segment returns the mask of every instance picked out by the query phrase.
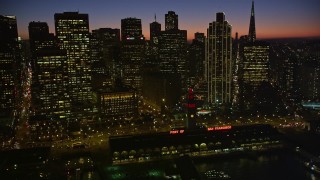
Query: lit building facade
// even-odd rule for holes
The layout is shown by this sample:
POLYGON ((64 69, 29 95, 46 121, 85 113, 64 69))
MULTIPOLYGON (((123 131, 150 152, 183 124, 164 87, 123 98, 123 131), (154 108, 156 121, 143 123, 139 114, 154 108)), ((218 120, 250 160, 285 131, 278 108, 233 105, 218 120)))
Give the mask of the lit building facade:
POLYGON ((205 74, 208 84, 208 102, 214 104, 228 103, 231 102, 232 94, 231 95, 232 69, 232 41, 231 34, 232 26, 225 19, 224 13, 216 13, 216 21, 210 23, 207 32, 205 55, 206 60, 205 69, 205 74))
POLYGON ((165 30, 178 30, 178 15, 174 13, 176 12, 172 11, 168 11, 167 15, 166 13, 165 16, 165 30))
POLYGON ((46 115, 47 118, 59 119, 61 120, 69 118, 70 114, 70 100, 67 88, 68 86, 68 73, 67 58, 67 54, 66 50, 61 50, 52 48, 50 49, 42 49, 37 51, 36 56, 37 58, 35 66, 36 71, 34 73, 33 84, 35 87, 33 90, 36 95, 31 98, 33 98, 35 113, 37 115, 46 115))
POLYGON ((165 74, 169 74, 176 73, 180 74, 182 78, 186 78, 187 68, 187 31, 185 30, 165 30, 167 31, 162 31, 159 37, 159 49, 160 71, 165 74))
POLYGON ((124 85, 129 86, 136 89, 141 92, 142 83, 142 79, 141 68, 143 64, 145 56, 145 41, 144 37, 142 33, 141 19, 131 18, 121 19, 121 34, 122 38, 121 51, 121 63, 122 77, 124 85))
POLYGON ((276 128, 266 124, 262 125, 258 124, 242 126, 222 126, 208 127, 204 129, 191 131, 187 129, 178 128, 174 129, 169 132, 163 132, 151 134, 146 134, 119 136, 109 136, 110 148, 110 155, 113 163, 139 162, 157 160, 160 158, 170 159, 171 158, 177 158, 185 155, 194 156, 201 156, 201 157, 214 155, 247 152, 251 152, 274 149, 283 148, 284 144, 279 133, 276 128))
POLYGON ((150 41, 151 41, 153 45, 158 45, 159 37, 159 35, 161 31, 161 24, 156 21, 156 18, 155 21, 151 23, 150 24, 150 41))
POLYGON ((41 49, 46 48, 57 47, 57 40, 54 34, 49 33, 49 28, 46 22, 36 22, 32 21, 34 22, 30 22, 28 28, 29 33, 29 37, 31 56, 31 62, 32 70, 34 71, 36 56, 36 52, 41 49))
POLYGON ((249 85, 254 88, 255 88, 260 85, 262 81, 268 81, 269 77, 269 46, 267 43, 260 41, 256 41, 256 35, 255 18, 254 5, 254 1, 252 1, 252 4, 250 18, 249 32, 247 37, 246 42, 242 43, 243 44, 242 71, 243 75, 242 79, 245 84, 249 85))
POLYGON ((244 46, 243 70, 243 82, 255 88, 260 85, 262 81, 268 81, 269 63, 269 46, 261 43, 256 42, 253 44, 244 46))
POLYGON ((97 90, 94 94, 94 99, 97 104, 98 110, 101 116, 106 117, 130 117, 134 116, 138 114, 138 97, 136 92, 135 91, 131 91, 127 89, 110 89, 106 90, 97 90))
POLYGON ((58 47, 57 41, 56 37, 52 34, 49 33, 49 28, 46 22, 30 22, 28 27, 29 33, 30 50, 31 54, 31 58, 32 78, 31 90, 32 98, 32 107, 36 108, 38 100, 41 99, 39 91, 40 87, 39 80, 38 78, 41 77, 42 69, 42 68, 37 62, 37 60, 43 58, 41 57, 37 57, 39 51, 43 49, 53 49, 51 48, 57 49, 58 47))
POLYGON ((89 36, 89 25, 88 14, 80 14, 77 12, 66 12, 62 13, 56 13, 54 17, 55 19, 55 31, 59 42, 60 48, 67 51, 68 82, 68 90, 70 94, 72 106, 73 105, 80 107, 80 110, 88 110, 90 107, 84 107, 89 104, 92 99, 91 86, 91 72, 90 68, 89 36))
POLYGON ((121 19, 121 40, 123 41, 127 40, 131 40, 144 39, 143 35, 142 34, 142 30, 141 19, 140 19, 129 17, 130 18, 121 19))
POLYGON ((15 99, 17 95, 17 79, 18 75, 17 68, 19 61, 20 61, 18 40, 17 23, 15 16, 4 16, 0 15, 0 73, 0 77, 1 81, 0 86, 0 116, 8 117, 12 117, 15 107, 15 99))

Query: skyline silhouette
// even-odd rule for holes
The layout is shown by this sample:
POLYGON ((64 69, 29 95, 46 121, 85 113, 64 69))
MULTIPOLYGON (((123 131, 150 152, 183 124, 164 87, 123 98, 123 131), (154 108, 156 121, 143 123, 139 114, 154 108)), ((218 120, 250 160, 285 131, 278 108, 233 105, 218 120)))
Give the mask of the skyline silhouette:
MULTIPOLYGON (((232 0, 224 1, 215 0, 191 1, 170 1, 166 0, 149 2, 144 0, 133 1, 113 1, 115 2, 97 0, 84 2, 74 1, 61 2, 33 0, 24 2, 11 1, 5 0, 0 7, 1 14, 6 15, 13 15, 17 17, 18 29, 19 35, 24 39, 28 39, 28 22, 35 21, 47 22, 50 28, 50 32, 54 32, 54 14, 57 13, 79 11, 77 12, 89 14, 89 19, 90 31, 95 29, 107 27, 120 29, 121 18, 134 17, 141 19, 144 36, 149 40, 149 24, 153 22, 156 13, 158 23, 162 24, 164 29, 164 16, 166 12, 171 10, 176 12, 179 17, 179 29, 188 30, 188 40, 192 39, 195 32, 200 32, 205 33, 209 23, 215 20, 215 13, 220 12, 224 12, 229 22, 233 27, 233 32, 232 37, 236 31, 241 35, 247 35, 249 30, 248 27, 250 18, 251 0, 237 1, 232 0)), ((275 0, 263 1, 265 0, 255 1, 256 24, 257 32, 257 39, 266 38, 305 37, 320 37, 320 25, 316 23, 320 16, 320 14, 317 8, 320 4, 317 0, 311 0, 307 2, 300 0, 285 0, 280 2, 275 0)))

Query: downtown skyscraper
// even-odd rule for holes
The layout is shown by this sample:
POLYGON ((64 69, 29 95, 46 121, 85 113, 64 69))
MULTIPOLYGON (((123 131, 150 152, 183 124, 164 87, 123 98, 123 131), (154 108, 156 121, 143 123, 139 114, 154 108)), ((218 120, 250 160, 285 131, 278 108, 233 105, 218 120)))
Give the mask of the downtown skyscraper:
POLYGON ((31 87, 32 99, 32 108, 36 116, 40 115, 48 120, 61 120, 68 119, 70 115, 70 100, 68 90, 68 81, 67 50, 60 50, 58 46, 56 37, 52 34, 49 33, 49 28, 46 22, 30 22, 28 27, 29 31, 29 37, 31 54, 32 74, 32 83, 31 87))
POLYGON ((36 61, 33 82, 34 89, 33 87, 32 92, 33 90, 34 107, 36 115, 45 115, 47 119, 61 120, 68 119, 70 115, 70 100, 67 88, 68 88, 68 81, 67 50, 61 50, 55 47, 51 48, 47 48, 41 49, 36 52, 36 61))
MULTIPOLYGON (((30 48, 32 56, 34 56, 36 50, 40 49, 45 46, 44 40, 45 42, 49 37, 49 28, 47 23, 45 22, 36 22, 32 21, 34 22, 30 22, 28 28, 29 34, 30 48)), ((52 33, 51 35, 53 35, 52 33)), ((49 46, 51 46, 50 44, 49 46)))
POLYGON ((120 50, 120 29, 104 28, 101 28, 93 30, 90 39, 91 61, 92 81, 92 87, 95 88, 113 84, 116 78, 120 73, 119 67, 120 55, 119 56, 120 50))
POLYGON ((204 76, 204 71, 205 51, 205 37, 204 33, 201 33, 197 32, 196 34, 195 32, 194 38, 191 45, 189 45, 188 52, 188 64, 189 78, 192 77, 196 79, 202 79, 204 76))
POLYGON ((15 105, 15 99, 18 93, 17 88, 18 69, 17 67, 19 64, 20 59, 19 52, 18 38, 17 23, 15 16, 4 16, 0 15, 0 73, 0 77, 1 81, 0 86, 0 117, 12 117, 14 113, 15 105))
POLYGON ((173 11, 169 11, 165 16, 166 22, 166 27, 165 31, 161 31, 159 38, 159 59, 160 71, 165 74, 179 74, 183 82, 186 77, 187 69, 187 31, 178 29, 178 16, 173 11))
POLYGON ((243 55, 244 55, 243 60, 243 82, 253 87, 254 88, 258 87, 263 81, 268 81, 269 77, 268 78, 269 68, 269 45, 264 42, 260 42, 256 41, 256 42, 252 44, 250 42, 248 45, 244 46, 243 55))
POLYGON ((248 38, 248 42, 246 42, 243 48, 243 82, 248 85, 249 85, 254 88, 256 88, 264 81, 268 81, 269 77, 268 72, 269 74, 269 45, 265 42, 260 41, 256 41, 256 33, 255 20, 254 5, 254 1, 252 1, 252 5, 250 19, 249 31, 248 38))
POLYGON ((178 30, 178 15, 174 13, 176 12, 172 11, 168 11, 167 15, 166 13, 165 16, 165 30, 178 30))
POLYGON ((72 107, 74 112, 81 111, 89 111, 90 107, 89 105, 92 99, 91 88, 91 74, 90 65, 89 32, 89 23, 88 14, 80 14, 77 12, 65 12, 63 13, 57 13, 54 15, 55 23, 55 30, 59 45, 60 49, 68 51, 67 52, 68 82, 68 90, 71 100, 72 107))
POLYGON ((161 31, 161 24, 156 21, 156 15, 155 17, 155 21, 151 23, 150 24, 150 40, 153 46, 154 45, 158 45, 159 37, 159 35, 161 31))
POLYGON ((121 42, 122 40, 121 49, 121 64, 122 78, 124 85, 129 86, 138 90, 141 91, 142 83, 142 76, 141 69, 144 59, 145 40, 142 31, 141 19, 133 18, 126 18, 121 20, 121 42))
POLYGON ((216 21, 209 24, 209 28, 207 30, 206 47, 205 51, 206 57, 206 72, 205 72, 208 85, 208 102, 214 104, 220 104, 232 102, 231 101, 232 94, 231 96, 232 68, 232 41, 231 34, 232 28, 230 24, 225 19, 225 14, 221 12, 216 14, 216 21))

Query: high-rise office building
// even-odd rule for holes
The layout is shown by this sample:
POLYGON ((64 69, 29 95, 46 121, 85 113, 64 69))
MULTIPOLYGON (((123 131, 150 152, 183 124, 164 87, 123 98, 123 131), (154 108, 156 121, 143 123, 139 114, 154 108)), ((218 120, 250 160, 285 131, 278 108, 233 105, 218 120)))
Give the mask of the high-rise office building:
POLYGON ((162 31, 159 37, 159 47, 160 71, 165 74, 169 74, 176 73, 180 74, 182 78, 186 78, 187 68, 187 31, 185 30, 165 30, 167 31, 162 31))
POLYGON ((70 112, 70 101, 68 91, 67 89, 68 85, 68 77, 67 54, 67 50, 61 50, 51 47, 53 48, 41 49, 36 52, 36 61, 34 74, 33 80, 33 84, 36 88, 32 89, 35 91, 36 96, 32 96, 34 104, 35 114, 38 115, 45 115, 49 119, 57 119, 61 120, 69 118, 70 112))
POLYGON ((127 18, 121 20, 121 34, 122 38, 121 53, 121 63, 122 77, 124 85, 133 87, 134 88, 141 92, 142 83, 142 79, 141 68, 144 60, 145 40, 142 34, 142 30, 141 19, 133 18, 127 18))
POLYGON ((36 72, 35 67, 37 57, 36 56, 36 52, 41 49, 49 49, 53 47, 57 47, 57 40, 55 36, 53 34, 49 33, 49 28, 46 22, 36 22, 32 21, 34 22, 30 22, 28 27, 29 33, 29 37, 31 56, 31 65, 33 73, 36 72))
MULTIPOLYGON (((159 51, 159 69, 162 74, 170 76, 172 75, 180 77, 181 81, 182 88, 187 88, 187 75, 188 71, 187 56, 187 31, 178 29, 178 16, 173 11, 169 11, 165 16, 165 31, 161 31, 159 38, 159 47, 158 45, 159 51)), ((182 94, 182 89, 178 92, 182 94)))
POLYGON ((47 23, 45 22, 36 22, 32 21, 34 22, 30 22, 28 27, 29 33, 30 49, 32 52, 32 54, 34 54, 36 49, 38 49, 38 47, 41 43, 41 40, 46 39, 48 36, 49 32, 49 28, 47 23))
POLYGON ((54 17, 55 19, 55 31, 59 42, 60 48, 67 51, 68 80, 68 89, 71 99, 71 103, 73 107, 77 107, 75 111, 89 110, 91 108, 88 107, 92 99, 91 88, 91 74, 89 66, 90 66, 89 37, 89 23, 88 14, 81 14, 77 12, 66 12, 62 13, 56 13, 54 17))
POLYGON ((105 28, 101 28, 92 31, 92 34, 90 39, 91 59, 92 79, 92 83, 93 87, 109 85, 112 85, 116 77, 120 74, 119 70, 119 65, 120 39, 120 29, 105 28))
POLYGON ((188 65, 189 77, 191 78, 200 79, 204 77, 204 72, 205 52, 205 38, 204 33, 195 33, 195 36, 193 40, 191 45, 189 46, 188 55, 188 65))
POLYGON ((178 15, 174 13, 176 12, 173 11, 168 11, 167 15, 166 13, 165 16, 165 30, 177 30, 178 28, 178 15))
POLYGON ((243 70, 243 82, 247 84, 248 84, 254 88, 258 87, 263 81, 268 81, 269 63, 269 46, 265 43, 256 41, 254 44, 249 44, 245 46, 244 45, 243 70))
POLYGON ((153 45, 158 45, 158 40, 161 30, 161 24, 156 21, 156 17, 155 20, 155 21, 151 23, 150 24, 150 41, 151 41, 153 45))
POLYGON ((17 80, 18 76, 17 71, 20 59, 19 52, 18 37, 16 16, 4 16, 0 15, 0 73, 0 77, 1 81, 0 86, 0 116, 7 117, 12 117, 14 113, 15 105, 15 99, 17 95, 17 80))
POLYGON ((247 41, 249 41, 243 44, 243 53, 242 62, 243 60, 242 69, 242 75, 242 79, 245 84, 249 85, 254 88, 254 89, 260 85, 262 81, 268 81, 269 77, 268 78, 269 68, 269 45, 265 42, 260 41, 256 41, 256 35, 255 18, 254 5, 254 1, 252 1, 251 16, 250 18, 249 33, 247 37, 247 41))
POLYGON ((235 35, 235 39, 233 40, 232 55, 233 60, 232 69, 233 74, 232 77, 233 81, 232 86, 232 92, 233 96, 232 98, 232 102, 234 106, 239 104, 240 88, 239 84, 240 66, 240 60, 239 43, 238 32, 236 32, 235 35))
POLYGON ((131 40, 137 40, 139 39, 144 40, 144 38, 142 34, 142 30, 141 19, 140 19, 129 17, 130 18, 121 19, 121 39, 122 41, 131 40))
POLYGON ((216 14, 216 21, 209 24, 209 28, 207 29, 206 50, 206 77, 208 84, 208 102, 213 104, 230 103, 232 95, 231 93, 232 71, 232 43, 231 32, 232 28, 230 24, 225 19, 225 14, 220 12, 216 14))
POLYGON ((250 22, 249 31, 248 38, 249 42, 254 42, 256 39, 256 34, 255 19, 254 5, 254 1, 252 1, 252 5, 250 18, 250 22))
MULTIPOLYGON (((60 84, 56 89, 48 88, 50 85, 55 83, 51 78, 52 76, 47 73, 56 73, 49 69, 59 70, 62 65, 58 65, 60 62, 61 53, 57 53, 58 60, 53 57, 58 48, 57 41, 54 35, 49 33, 49 28, 46 22, 30 22, 28 27, 29 33, 29 37, 31 56, 32 79, 31 90, 31 94, 32 100, 31 107, 34 109, 35 115, 44 115, 48 114, 48 119, 57 108, 50 108, 49 106, 52 94, 58 94, 54 92, 60 91, 60 84), (55 67, 55 61, 57 60, 57 66, 59 67, 55 67), (41 51, 43 53, 38 53, 41 51), (37 61, 40 60, 40 62, 37 61)), ((67 67, 64 63, 63 62, 63 66, 67 67)), ((63 69, 66 71, 67 74, 67 70, 68 69, 63 69)), ((64 61, 67 59, 63 59, 64 61)), ((64 85, 66 86, 66 82, 64 85)))

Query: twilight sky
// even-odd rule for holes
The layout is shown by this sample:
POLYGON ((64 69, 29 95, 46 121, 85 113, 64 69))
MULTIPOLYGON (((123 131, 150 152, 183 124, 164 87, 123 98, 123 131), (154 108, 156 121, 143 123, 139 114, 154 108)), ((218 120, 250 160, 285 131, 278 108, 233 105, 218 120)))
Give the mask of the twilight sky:
MULTIPOLYGON (((105 27, 120 28, 121 19, 128 17, 134 17, 142 19, 143 33, 148 40, 149 38, 149 24, 154 21, 154 15, 157 14, 157 21, 162 24, 162 31, 164 28, 164 15, 170 10, 175 11, 179 16, 179 29, 188 30, 188 39, 192 39, 195 32, 201 32, 205 33, 209 23, 215 20, 215 14, 218 12, 225 12, 226 18, 233 27, 232 34, 239 31, 239 35, 244 35, 248 33, 251 5, 251 0, 113 0, 115 1, 107 0, 1 0, 0 5, 0 15, 13 15, 17 16, 19 36, 28 39, 28 23, 32 21, 38 21, 47 22, 50 28, 50 32, 54 32, 54 14, 69 11, 79 11, 79 13, 88 13, 89 17, 90 31, 94 29, 105 27)), ((320 37, 320 0, 256 0, 255 3, 257 38, 303 37, 320 37)))

